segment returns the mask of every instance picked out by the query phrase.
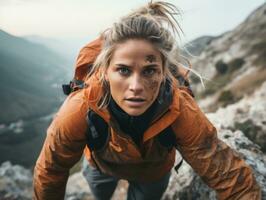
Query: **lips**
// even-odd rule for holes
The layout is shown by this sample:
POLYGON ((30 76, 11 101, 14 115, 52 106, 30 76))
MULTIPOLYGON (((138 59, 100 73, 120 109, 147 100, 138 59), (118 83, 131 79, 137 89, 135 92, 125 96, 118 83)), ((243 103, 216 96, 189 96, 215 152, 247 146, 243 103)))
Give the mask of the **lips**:
POLYGON ((125 100, 135 102, 142 102, 146 100, 142 98, 128 98, 125 100))
POLYGON ((133 101, 140 102, 145 101, 145 99, 137 98, 132 98, 128 99, 125 100, 129 101, 133 101))
POLYGON ((144 98, 138 97, 134 97, 130 98, 127 98, 125 99, 128 105, 132 107, 140 107, 144 105, 146 101, 144 98))

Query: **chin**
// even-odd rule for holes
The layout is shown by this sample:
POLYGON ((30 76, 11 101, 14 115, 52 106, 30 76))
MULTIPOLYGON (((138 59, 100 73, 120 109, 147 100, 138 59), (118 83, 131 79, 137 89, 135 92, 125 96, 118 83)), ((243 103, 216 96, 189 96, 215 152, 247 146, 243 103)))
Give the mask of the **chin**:
POLYGON ((127 114, 131 116, 135 116, 135 117, 140 115, 144 113, 146 110, 142 109, 128 109, 124 110, 127 114))

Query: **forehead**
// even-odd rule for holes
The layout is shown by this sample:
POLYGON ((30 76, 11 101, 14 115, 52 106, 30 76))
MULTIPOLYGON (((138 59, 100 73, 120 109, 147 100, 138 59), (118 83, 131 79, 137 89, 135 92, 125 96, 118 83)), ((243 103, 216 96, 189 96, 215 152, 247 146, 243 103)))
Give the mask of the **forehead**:
POLYGON ((139 39, 130 39, 122 43, 116 45, 111 61, 116 62, 134 62, 132 61, 138 62, 138 61, 142 62, 146 62, 161 63, 162 61, 161 57, 161 53, 155 48, 153 44, 148 41, 139 39))

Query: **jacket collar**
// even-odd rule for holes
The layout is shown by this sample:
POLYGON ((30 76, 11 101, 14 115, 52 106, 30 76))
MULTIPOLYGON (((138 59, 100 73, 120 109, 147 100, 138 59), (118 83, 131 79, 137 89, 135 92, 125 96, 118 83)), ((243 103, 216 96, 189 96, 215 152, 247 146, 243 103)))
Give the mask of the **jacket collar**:
MULTIPOLYGON (((168 81, 160 89, 160 90, 155 107, 155 113, 152 119, 149 127, 144 133, 143 138, 143 142, 144 142, 153 137, 169 126, 175 121, 178 116, 180 112, 179 105, 179 92, 176 86, 176 82, 173 83, 174 86, 172 90, 168 81)), ((85 98, 87 103, 87 106, 103 118, 109 125, 114 126, 114 123, 112 119, 111 115, 107 108, 99 109, 97 108, 97 104, 99 100, 99 97, 101 97, 103 92, 97 75, 90 77, 86 82, 86 87, 84 91, 85 98)), ((116 128, 116 126, 112 128, 116 128)))

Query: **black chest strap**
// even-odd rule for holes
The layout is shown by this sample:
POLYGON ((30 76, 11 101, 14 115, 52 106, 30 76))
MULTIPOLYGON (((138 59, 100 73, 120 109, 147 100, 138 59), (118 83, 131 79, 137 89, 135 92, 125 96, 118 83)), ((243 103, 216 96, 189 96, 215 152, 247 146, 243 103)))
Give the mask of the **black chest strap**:
MULTIPOLYGON (((87 116, 88 130, 86 134, 87 138, 87 145, 91 152, 92 151, 96 151, 102 149, 105 145, 107 141, 109 134, 108 129, 108 125, 104 120, 103 118, 98 115, 98 114, 91 110, 90 109, 87 116)), ((161 145, 169 149, 176 148, 177 146, 176 137, 174 132, 171 127, 172 126, 169 126, 156 136, 158 139, 161 145)), ((182 164, 183 160, 183 158, 174 168, 178 174, 178 170, 182 164)))

